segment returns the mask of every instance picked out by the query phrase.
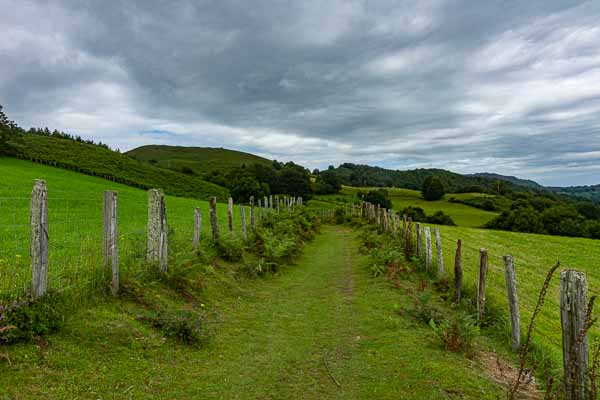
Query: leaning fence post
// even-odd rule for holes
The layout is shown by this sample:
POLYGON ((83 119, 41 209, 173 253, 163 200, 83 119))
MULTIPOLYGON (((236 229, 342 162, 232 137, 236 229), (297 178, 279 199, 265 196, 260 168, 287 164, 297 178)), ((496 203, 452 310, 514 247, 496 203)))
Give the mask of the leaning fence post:
POLYGON ((30 218, 31 238, 30 249, 32 264, 32 294, 33 298, 37 298, 41 297, 46 293, 47 289, 48 257, 48 244, 49 240, 48 229, 48 204, 46 182, 43 180, 36 179, 33 187, 30 208, 30 218))
POLYGON ((118 253, 118 243, 117 198, 117 191, 104 191, 103 223, 103 257, 104 267, 106 274, 111 276, 111 293, 116 296, 119 291, 119 276, 118 253))
POLYGON ((233 201, 232 197, 229 197, 228 202, 228 226, 229 232, 233 232, 233 201))
POLYGON ((247 231, 246 216, 245 209, 242 203, 239 204, 241 217, 242 230, 242 234, 245 240, 246 238, 247 240, 247 231))
POLYGON ((201 236, 201 229, 202 221, 201 212, 199 208, 195 208, 194 213, 194 221, 193 244, 193 249, 195 253, 199 253, 199 247, 201 236))
POLYGON ((508 295, 509 308, 511 317, 512 339, 512 347, 513 351, 518 351, 520 344, 520 315, 518 301, 516 275, 513 257, 510 255, 503 256, 505 268, 505 277, 508 295))
POLYGON ((483 318, 485 311, 485 301, 486 281, 488 265, 488 256, 487 249, 480 249, 479 266, 478 292, 477 295, 477 303, 478 319, 480 323, 483 318))
POLYGON ((585 274, 572 270, 561 271, 560 280, 560 304, 563 346, 563 352, 565 391, 567 400, 583 400, 588 399, 588 341, 587 334, 584 330, 586 324, 587 304, 587 283, 585 274))
POLYGON ((217 216, 216 197, 210 197, 209 202, 209 210, 212 235, 213 240, 217 241, 219 237, 218 220, 217 216))
POLYGON ((462 279, 463 275, 462 270, 462 240, 458 239, 455 257, 454 273, 455 277, 455 303, 459 304, 461 300, 462 284, 462 279))
POLYGON ((441 236, 439 228, 435 227, 434 230, 436 246, 437 254, 437 273, 438 277, 442 277, 444 273, 444 266, 443 253, 441 240, 441 236))
POLYGON ((432 258, 432 245, 430 228, 425 226, 424 230, 426 249, 426 262, 425 266, 427 271, 431 268, 432 258))
POLYGON ((162 191, 158 189, 151 189, 148 193, 148 232, 147 255, 147 261, 158 264, 159 271, 165 273, 167 270, 167 258, 168 254, 166 209, 164 199, 164 195, 162 191))

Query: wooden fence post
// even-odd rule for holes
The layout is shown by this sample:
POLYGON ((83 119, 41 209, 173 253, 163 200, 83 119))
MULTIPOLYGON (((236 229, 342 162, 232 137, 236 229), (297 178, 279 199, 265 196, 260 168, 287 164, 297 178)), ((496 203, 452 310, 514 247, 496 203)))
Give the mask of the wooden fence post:
POLYGON ((442 277, 444 273, 444 267, 443 252, 441 240, 441 236, 439 228, 435 227, 437 228, 434 228, 435 239, 437 254, 437 275, 438 277, 442 277))
POLYGON ((421 225, 420 223, 416 223, 416 248, 417 256, 419 259, 422 255, 422 234, 421 225))
POLYGON ((408 220, 407 225, 407 229, 405 241, 405 257, 407 261, 410 261, 412 257, 413 253, 412 232, 413 223, 412 222, 412 218, 409 217, 408 220))
POLYGON ((455 277, 455 303, 459 304, 461 300, 462 284, 463 273, 462 272, 462 240, 458 239, 455 257, 454 273, 455 277))
POLYGON ((273 195, 269 195, 269 209, 272 213, 274 207, 273 206, 273 195))
POLYGON ((211 226, 212 236, 213 240, 218 240, 219 236, 218 222, 216 202, 216 197, 210 197, 209 202, 209 214, 211 226))
POLYGON ((31 233, 30 252, 32 264, 32 294, 33 298, 38 298, 43 296, 47 290, 48 254, 49 237, 48 232, 48 203, 46 183, 45 180, 36 179, 33 187, 30 206, 30 223, 31 233))
POLYGON ((103 219, 103 260, 105 273, 111 276, 111 291, 114 296, 118 295, 119 289, 118 236, 118 222, 117 218, 118 212, 118 196, 116 191, 104 191, 103 219))
POLYGON ((228 228, 230 233, 233 232, 233 201, 232 197, 229 197, 228 202, 228 228))
POLYGON ((199 208, 195 208, 194 213, 194 221, 193 244, 193 249, 195 253, 199 253, 199 247, 201 236, 201 231, 202 219, 201 212, 199 208))
POLYGON ((481 322, 485 313, 485 301, 486 281, 488 265, 488 254, 487 249, 480 249, 479 266, 479 273, 478 286, 477 301, 478 321, 481 322))
POLYGON ((432 259, 432 245, 430 227, 425 227, 424 230, 426 249, 426 262, 425 266, 427 271, 429 271, 431 267, 432 259))
POLYGON ((511 339, 513 351, 518 351, 520 347, 520 315, 517 292, 517 286, 515 269, 513 257, 510 254, 503 257, 505 268, 505 276, 511 321, 512 334, 511 339))
POLYGON ((158 264, 159 271, 163 273, 167 272, 168 247, 166 209, 164 201, 164 195, 162 191, 158 189, 152 189, 148 191, 148 231, 147 254, 147 261, 153 263, 158 264))
POLYGON ((583 330, 586 324, 587 305, 587 283, 585 274, 572 270, 564 270, 560 276, 560 305, 562 332, 565 393, 567 400, 588 400, 588 342, 587 333, 583 334, 583 330))
POLYGON ((245 240, 246 238, 247 240, 247 229, 246 216, 245 209, 242 203, 239 204, 241 217, 242 230, 242 234, 245 240))
POLYGON ((252 229, 255 229, 256 224, 255 217, 254 200, 254 196, 250 196, 250 224, 252 229))

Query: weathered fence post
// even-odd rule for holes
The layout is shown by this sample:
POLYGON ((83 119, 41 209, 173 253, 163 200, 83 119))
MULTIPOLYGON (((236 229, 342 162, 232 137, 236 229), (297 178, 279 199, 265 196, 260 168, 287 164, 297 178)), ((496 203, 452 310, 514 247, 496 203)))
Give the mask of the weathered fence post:
POLYGON ((151 189, 148 193, 148 231, 147 254, 147 262, 158 264, 160 272, 165 273, 167 269, 168 250, 166 209, 164 201, 164 195, 162 191, 158 189, 151 189))
POLYGON ((480 249, 479 266, 479 273, 478 286, 477 301, 478 321, 481 322, 483 318, 485 311, 485 301, 486 281, 488 265, 488 254, 487 249, 480 249))
POLYGON ((407 261, 410 261, 412 257, 413 253, 412 232, 413 223, 412 222, 412 218, 408 218, 407 226, 407 230, 405 244, 405 257, 407 261))
POLYGON ((422 254, 422 234, 421 225, 420 223, 416 223, 416 247, 417 257, 421 258, 422 254))
POLYGON ((254 200, 254 196, 250 196, 250 224, 252 229, 255 229, 256 224, 255 217, 254 200))
POLYGON ((30 252, 32 263, 32 294, 33 298, 38 298, 43 296, 47 290, 48 254, 49 235, 48 234, 48 204, 46 182, 43 180, 36 179, 33 187, 30 208, 30 222, 31 234, 30 252))
POLYGON ((232 197, 229 197, 228 202, 228 228, 230 233, 233 232, 233 201, 232 197))
POLYGON ((583 331, 586 324, 587 305, 587 283, 585 274, 572 270, 564 270, 560 276, 560 304, 563 346, 565 393, 567 400, 588 400, 588 342, 587 333, 583 331))
POLYGON ((213 240, 218 240, 219 237, 218 220, 217 216, 216 197, 210 197, 209 202, 209 214, 211 226, 212 236, 213 240))
POLYGON ((505 268, 505 275, 511 320, 512 336, 512 348, 515 352, 519 350, 520 344, 520 315, 517 292, 517 286, 515 269, 513 257, 510 254, 503 257, 505 268))
POLYGON ((247 231, 246 216, 245 209, 242 203, 239 204, 241 216, 242 232, 244 239, 247 239, 247 231))
POLYGON ((273 209, 273 195, 269 195, 269 209, 272 213, 273 209))
POLYGON ((462 240, 458 239, 455 257, 454 273, 455 277, 455 303, 459 304, 461 300, 462 284, 462 279, 463 275, 462 270, 462 240))
POLYGON ((194 220, 193 243, 193 249, 195 253, 199 253, 199 247, 201 236, 201 227, 202 221, 201 212, 199 208, 195 208, 194 211, 194 220))
POLYGON ((426 261, 425 266, 427 271, 429 271, 431 267, 432 259, 432 244, 430 228, 425 226, 424 230, 426 249, 426 261))
POLYGON ((118 199, 116 191, 104 191, 103 223, 103 260, 105 273, 111 276, 111 292, 115 297, 119 291, 119 275, 118 252, 118 221, 117 219, 118 199))
POLYGON ((443 252, 441 240, 441 236, 439 228, 435 227, 437 228, 434 228, 435 239, 437 254, 437 275, 438 277, 442 277, 444 273, 444 267, 443 252))

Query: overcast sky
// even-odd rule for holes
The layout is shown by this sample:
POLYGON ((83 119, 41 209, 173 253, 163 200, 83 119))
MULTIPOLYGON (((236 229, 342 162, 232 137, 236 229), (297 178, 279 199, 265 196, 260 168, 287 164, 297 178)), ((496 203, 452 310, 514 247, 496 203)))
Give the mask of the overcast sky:
POLYGON ((399 169, 437 167, 464 173, 488 171, 535 179, 546 185, 600 184, 600 1, 507 0, 501 1, 337 1, 331 0, 263 1, 259 0, 127 1, 52 1, 0 0, 0 102, 9 116, 24 127, 49 126, 127 150, 146 143, 222 147, 242 150, 281 160, 292 160, 313 169, 349 161, 399 169))

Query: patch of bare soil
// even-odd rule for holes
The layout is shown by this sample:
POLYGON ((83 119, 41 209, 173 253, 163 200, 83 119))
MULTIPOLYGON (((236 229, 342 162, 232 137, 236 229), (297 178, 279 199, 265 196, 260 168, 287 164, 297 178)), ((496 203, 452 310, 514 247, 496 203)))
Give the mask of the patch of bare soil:
MULTIPOLYGON (((481 364, 485 371, 494 381, 507 389, 507 393, 517 378, 518 372, 518 368, 502 358, 498 354, 491 352, 479 352, 476 356, 476 360, 481 364)), ((516 397, 520 399, 543 400, 543 394, 538 388, 534 377, 528 372, 523 380, 516 397)))

